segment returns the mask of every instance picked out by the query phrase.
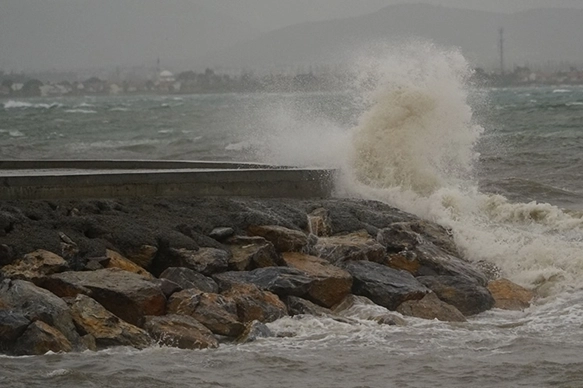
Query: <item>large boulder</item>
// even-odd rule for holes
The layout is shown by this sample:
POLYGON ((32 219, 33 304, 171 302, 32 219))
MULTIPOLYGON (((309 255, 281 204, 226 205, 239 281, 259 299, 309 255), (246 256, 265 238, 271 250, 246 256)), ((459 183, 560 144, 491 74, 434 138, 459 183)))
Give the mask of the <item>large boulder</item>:
POLYGON ((338 303, 350 293, 352 286, 352 276, 346 271, 338 267, 332 265, 326 260, 313 256, 300 253, 283 253, 283 258, 289 267, 298 269, 305 273, 308 277, 314 279, 308 291, 307 297, 318 304, 325 307, 329 308, 338 303))
POLYGON ((0 350, 7 348, 15 340, 22 335, 31 322, 23 313, 9 310, 7 309, 0 309, 0 350))
POLYGON ((341 302, 333 308, 333 313, 350 321, 356 318, 373 321, 379 324, 389 325, 406 326, 407 322, 397 314, 388 312, 387 309, 374 303, 374 302, 366 297, 350 294, 341 302))
POLYGON ((141 349, 150 345, 151 339, 145 331, 118 318, 93 299, 83 294, 78 294, 71 306, 71 312, 75 323, 83 335, 90 334, 95 340, 97 347, 124 346, 130 346, 141 349))
POLYGON ((39 285, 62 297, 75 297, 79 294, 87 295, 94 299, 115 315, 129 323, 138 326, 143 325, 145 315, 161 315, 165 313, 166 298, 160 288, 159 282, 146 279, 140 275, 114 268, 85 272, 67 272, 53 275, 42 279, 39 285))
POLYGON ((187 289, 195 288, 204 292, 211 293, 218 293, 218 285, 213 279, 190 269, 182 267, 169 267, 160 275, 160 279, 166 279, 173 282, 179 286, 184 290, 187 289))
POLYGON ((492 295, 495 301, 494 307, 497 308, 509 310, 523 310, 529 307, 535 293, 506 279, 499 279, 489 282, 488 289, 492 295))
POLYGON ((195 289, 189 289, 173 294, 170 298, 168 304, 168 310, 169 314, 187 315, 197 320, 209 329, 216 334, 232 337, 236 337, 242 333, 244 329, 244 325, 239 321, 238 317, 237 306, 234 300, 219 294, 205 293, 195 289))
POLYGON ((125 257, 139 266, 146 269, 150 268, 155 257, 159 249, 155 246, 149 245, 141 245, 141 246, 128 249, 125 253, 125 257))
POLYGON ((442 301, 433 292, 428 294, 423 298, 421 300, 407 301, 401 304, 396 310, 403 315, 433 320, 436 319, 441 321, 456 322, 464 322, 467 320, 464 316, 457 308, 442 301))
POLYGON ((293 296, 289 296, 285 298, 285 302, 288 310, 288 313, 293 316, 298 315, 328 316, 332 315, 332 311, 329 309, 320 306, 308 300, 301 298, 293 296))
POLYGON ((217 348, 219 343, 210 330, 198 321, 190 316, 170 314, 165 316, 150 316, 146 317, 145 328, 153 339, 162 345, 184 349, 196 349, 217 348))
POLYGON ((460 312, 466 316, 474 315, 490 309, 494 306, 495 301, 487 288, 465 277, 443 276, 423 276, 417 278, 420 282, 430 289, 443 301, 457 308, 460 312))
POLYGON ((402 303, 409 300, 418 300, 424 297, 429 291, 425 286, 420 283, 409 273, 405 271, 399 271, 382 265, 377 263, 365 261, 350 261, 343 264, 343 268, 347 270, 353 277, 353 286, 352 291, 354 294, 364 296, 370 299, 375 303, 390 310, 394 310, 402 303))
POLYGON ((229 269, 239 271, 246 271, 264 267, 285 265, 282 259, 277 252, 273 244, 262 237, 254 237, 239 236, 231 238, 227 241, 232 255, 229 261, 229 269))
POLYGON ((227 270, 229 265, 229 253, 223 250, 214 248, 200 248, 199 250, 177 249, 172 248, 170 251, 175 260, 178 264, 176 266, 189 268, 204 275, 210 275, 227 270))
POLYGON ((68 269, 68 264, 61 256, 45 250, 40 249, 25 255, 11 264, 3 267, 0 270, 0 274, 7 278, 14 279, 27 280, 32 281, 37 278, 65 271, 68 269))
POLYGON ((266 322, 271 322, 288 315, 286 306, 276 295, 268 291, 261 290, 256 286, 252 284, 235 284, 222 295, 230 298, 236 302, 238 318, 241 322, 246 323, 253 321, 266 322))
POLYGON ((73 350, 73 347, 70 341, 64 336, 62 332, 42 321, 36 321, 28 326, 24 333, 17 339, 12 352, 17 355, 41 355, 51 351, 56 353, 63 352, 69 352, 73 350))
POLYGON ((106 252, 106 257, 109 259, 106 263, 105 268, 118 268, 130 272, 135 273, 147 279, 154 279, 154 276, 142 267, 138 265, 132 261, 126 258, 119 253, 115 251, 107 249, 106 252))
POLYGON ((285 227, 273 225, 267 225, 265 226, 250 226, 248 229, 248 233, 252 236, 260 236, 271 242, 279 252, 300 252, 305 250, 308 245, 308 236, 304 233, 302 231, 290 229, 285 227))
POLYGON ((270 338, 275 336, 273 332, 263 323, 258 321, 253 321, 246 324, 246 327, 244 331, 235 341, 239 344, 247 343, 255 341, 260 338, 270 338))
POLYGON ((329 237, 325 237, 319 238, 314 248, 314 252, 320 257, 334 264, 346 261, 354 261, 365 260, 380 263, 384 263, 386 259, 386 249, 372 238, 365 230, 344 235, 329 237))
POLYGON ((219 285, 220 290, 225 291, 235 284, 253 284, 263 290, 269 291, 283 297, 288 295, 301 296, 306 295, 314 281, 302 271, 293 268, 283 267, 268 267, 266 268, 260 268, 252 271, 242 272, 233 271, 215 275, 214 278, 219 285))

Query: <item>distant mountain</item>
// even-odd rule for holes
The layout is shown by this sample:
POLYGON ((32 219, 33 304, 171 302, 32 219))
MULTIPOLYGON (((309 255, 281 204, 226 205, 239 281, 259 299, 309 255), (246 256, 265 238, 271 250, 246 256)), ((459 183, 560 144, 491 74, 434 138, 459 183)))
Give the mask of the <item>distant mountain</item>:
POLYGON ((372 14, 344 19, 299 24, 263 34, 256 38, 237 45, 213 57, 214 64, 238 64, 242 67, 263 68, 282 66, 307 65, 321 63, 337 63, 361 48, 376 42, 391 42, 414 37, 429 39, 439 45, 459 47, 475 65, 492 67, 498 64, 498 29, 504 27, 507 64, 543 63, 549 61, 560 61, 583 62, 583 10, 572 9, 540 9, 511 14, 505 14, 418 4, 411 5, 401 4, 386 7, 372 14))

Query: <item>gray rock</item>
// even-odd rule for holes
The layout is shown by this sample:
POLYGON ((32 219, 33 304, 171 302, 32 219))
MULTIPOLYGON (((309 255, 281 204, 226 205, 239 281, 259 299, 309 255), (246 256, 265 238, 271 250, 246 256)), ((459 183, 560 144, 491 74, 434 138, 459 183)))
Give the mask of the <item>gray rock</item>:
POLYGON ((210 275, 227 270, 229 263, 229 253, 223 250, 214 248, 200 248, 199 250, 195 251, 184 249, 170 249, 171 253, 176 257, 180 267, 185 267, 205 275, 210 275))
POLYGON ((324 307, 319 306, 314 303, 302 298, 297 297, 293 296, 288 296, 285 300, 288 309, 288 313, 293 316, 298 315, 329 316, 332 315, 332 311, 324 307))
POLYGON ((162 345, 184 349, 196 349, 217 348, 219 343, 210 330, 198 321, 190 316, 170 314, 165 316, 152 316, 146 317, 146 321, 145 328, 153 339, 162 345))
POLYGON ((62 332, 42 321, 34 321, 17 340, 12 352, 17 355, 42 355, 50 351, 58 353, 61 352, 69 352, 74 349, 72 345, 67 339, 62 332))
POLYGON ((269 291, 281 296, 286 296, 290 295, 297 296, 303 296, 308 292, 313 281, 314 280, 306 276, 304 272, 296 269, 285 267, 268 267, 246 272, 227 272, 213 276, 219 285, 219 290, 227 290, 234 284, 253 284, 261 289, 269 291))
POLYGON ((183 289, 195 288, 208 293, 218 293, 218 285, 214 280, 188 268, 178 267, 170 267, 163 272, 160 276, 160 279, 167 279, 177 284, 183 289))
POLYGON ((308 245, 308 236, 301 231, 275 225, 265 225, 263 226, 252 226, 248 228, 249 234, 253 236, 260 236, 271 242, 275 247, 278 252, 300 252, 305 250, 308 245))
POLYGON ((285 262, 277 252, 273 244, 265 239, 257 236, 253 237, 241 236, 230 238, 227 242, 231 251, 232 256, 229 260, 229 269, 239 271, 243 271, 272 266, 285 266, 285 262))
POLYGON ((275 337, 274 333, 263 323, 258 321, 252 321, 247 324, 244 332, 237 338, 236 342, 240 344, 247 343, 255 341, 260 338, 270 338, 275 337))
POLYGON ((442 301, 433 292, 426 295, 423 299, 416 301, 407 301, 401 304, 397 309, 398 312, 404 315, 427 319, 437 319, 441 321, 456 322, 465 322, 466 319, 462 313, 455 307, 442 301))
POLYGON ((233 228, 229 227, 217 227, 219 228, 215 228, 209 233, 209 237, 221 242, 232 236, 235 232, 233 228))
POLYGON ((31 322, 30 320, 26 318, 24 314, 16 311, 10 311, 6 309, 0 309, 0 349, 17 339, 26 329, 31 322))

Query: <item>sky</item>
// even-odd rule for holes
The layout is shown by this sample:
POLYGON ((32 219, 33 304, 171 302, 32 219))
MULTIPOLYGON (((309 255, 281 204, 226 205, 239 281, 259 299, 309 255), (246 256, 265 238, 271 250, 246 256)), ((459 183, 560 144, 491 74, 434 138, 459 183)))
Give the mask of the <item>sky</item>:
POLYGON ((345 18, 371 13, 386 6, 399 3, 424 3, 451 7, 509 13, 532 8, 552 8, 563 7, 583 9, 583 0, 0 0, 0 70, 9 71, 52 70, 71 70, 112 66, 126 66, 154 63, 161 56, 169 65, 180 66, 219 51, 226 50, 239 42, 255 38, 265 32, 305 22, 345 18))

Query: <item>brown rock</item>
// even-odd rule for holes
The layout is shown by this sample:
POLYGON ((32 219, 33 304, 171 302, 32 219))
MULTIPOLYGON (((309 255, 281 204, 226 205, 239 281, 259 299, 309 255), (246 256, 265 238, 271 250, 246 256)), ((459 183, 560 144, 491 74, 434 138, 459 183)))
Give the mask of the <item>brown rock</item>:
POLYGON ((135 273, 147 279, 154 279, 154 276, 146 270, 123 256, 117 252, 108 249, 106 252, 106 257, 109 259, 105 268, 118 268, 123 270, 129 272, 135 273))
POLYGON ((244 331, 235 341, 239 344, 247 343, 255 341, 259 338, 270 338, 275 336, 273 332, 264 324, 258 321, 248 322, 244 331))
POLYGON ((324 208, 318 208, 311 212, 308 216, 308 224, 310 233, 311 233, 319 237, 327 237, 332 235, 332 225, 329 211, 324 208))
POLYGON ((227 240, 232 256, 229 260, 229 269, 239 271, 246 271, 258 268, 285 265, 281 257, 277 252, 273 244, 262 237, 250 237, 238 236, 227 240))
POLYGON ((332 315, 332 311, 328 309, 315 304, 308 300, 293 296, 289 296, 285 298, 285 302, 288 309, 288 313, 293 316, 295 315, 299 315, 328 316, 332 315))
POLYGON ((386 263, 386 248, 370 237, 366 231, 361 231, 339 236, 319 238, 317 243, 314 248, 317 255, 333 264, 342 261, 358 261, 363 260, 380 263, 386 263))
POLYGON ((494 306, 494 300, 487 288, 482 286, 478 283, 463 276, 422 276, 417 278, 420 282, 433 291, 439 299, 457 308, 460 312, 466 316, 471 316, 490 309, 494 306))
POLYGON ((227 270, 229 263, 229 253, 223 250, 214 248, 201 248, 196 251, 185 249, 170 249, 172 255, 180 264, 179 266, 185 267, 193 270, 207 276, 227 270))
POLYGON ((169 314, 165 316, 150 316, 146 318, 145 328, 153 339, 162 345, 184 349, 196 349, 217 348, 219 343, 210 330, 198 321, 190 316, 169 314))
POLYGON ((170 299, 168 305, 168 312, 172 314, 187 315, 197 320, 213 332, 213 333, 232 337, 236 337, 242 333, 244 329, 244 325, 238 320, 236 303, 232 299, 218 294, 204 293, 195 289, 189 289, 173 294, 170 299))
POLYGON ((218 285, 214 280, 188 268, 180 267, 169 267, 160 275, 160 279, 166 279, 171 281, 180 286, 182 290, 185 289, 195 288, 201 291, 211 293, 218 293, 218 285))
POLYGON ((255 320, 261 322, 271 322, 288 315, 286 306, 276 295, 270 292, 261 290, 256 286, 251 284, 236 284, 223 294, 236 302, 238 318, 242 323, 247 323, 255 320))
POLYGON ((248 229, 249 234, 253 236, 260 236, 271 242, 279 252, 301 252, 308 246, 308 238, 305 233, 300 231, 286 228, 281 226, 270 225, 268 226, 250 226, 248 229))
POLYGON ((122 346, 130 346, 141 349, 150 345, 150 339, 147 333, 143 330, 120 319, 108 311, 101 305, 93 299, 83 294, 79 294, 71 306, 71 310, 74 321, 77 326, 83 334, 89 334, 94 337, 97 347, 122 346))
POLYGON ((489 282, 488 289, 494 298, 495 302, 494 308, 497 308, 509 310, 522 310, 528 308, 532 299, 535 297, 533 292, 506 279, 500 279, 489 282))
POLYGON ((62 257, 46 250, 38 250, 24 255, 21 259, 16 261, 10 265, 4 266, 0 271, 0 273, 7 278, 25 280, 33 280, 43 276, 49 275, 65 271, 68 269, 68 264, 62 257))
POLYGON ((127 322, 141 327, 145 315, 161 315, 165 313, 166 299, 160 288, 159 283, 145 278, 139 275, 115 268, 86 272, 66 272, 41 279, 40 285, 61 297, 74 297, 80 294, 90 296, 114 314, 127 322))
POLYGON ((157 247, 149 245, 144 245, 133 249, 126 252, 126 257, 131 261, 139 266, 143 268, 150 268, 152 262, 158 251, 157 247))
POLYGON ((404 315, 427 319, 437 319, 441 321, 456 322, 466 322, 466 318, 464 316, 457 308, 442 301, 433 293, 428 293, 423 299, 416 301, 407 301, 401 304, 397 309, 398 312, 404 315))
POLYGON ((58 353, 59 352, 70 352, 73 348, 71 344, 61 332, 55 328, 41 321, 36 321, 31 324, 17 341, 13 350, 16 355, 41 355, 50 351, 58 353))
POLYGON ((284 253, 283 258, 288 266, 302 271, 310 278, 314 279, 308 292, 309 299, 322 306, 329 308, 338 303, 350 293, 352 285, 352 276, 346 271, 332 265, 327 261, 320 258, 299 253, 284 253))

